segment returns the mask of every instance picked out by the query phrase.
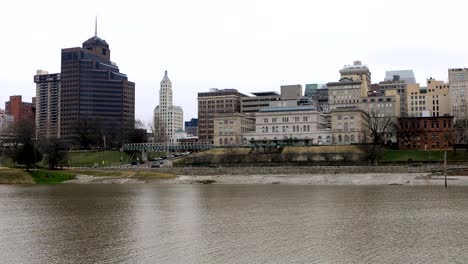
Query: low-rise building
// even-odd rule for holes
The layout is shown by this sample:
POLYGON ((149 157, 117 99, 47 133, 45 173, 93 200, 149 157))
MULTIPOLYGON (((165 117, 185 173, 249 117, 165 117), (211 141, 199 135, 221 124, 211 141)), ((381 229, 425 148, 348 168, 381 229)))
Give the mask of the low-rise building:
POLYGON ((398 118, 398 128, 397 132, 398 144, 400 149, 451 149, 455 143, 455 131, 453 122, 454 118, 453 116, 431 116, 429 117, 406 117, 398 118))
POLYGON ((368 142, 366 134, 365 121, 368 114, 356 106, 353 107, 343 107, 332 110, 331 114, 333 139, 333 143, 338 145, 342 145, 364 143, 368 142))
POLYGON ((255 115, 255 132, 251 133, 245 133, 243 136, 244 143, 257 144, 269 143, 278 144, 313 145, 331 144, 331 129, 327 128, 326 115, 317 111, 315 107, 309 106, 290 106, 286 107, 273 107, 262 109, 255 115))
POLYGON ((220 146, 224 146, 243 145, 243 133, 249 133, 255 130, 255 118, 251 116, 246 114, 238 113, 232 112, 234 113, 215 113, 213 118, 214 126, 214 144, 220 146))

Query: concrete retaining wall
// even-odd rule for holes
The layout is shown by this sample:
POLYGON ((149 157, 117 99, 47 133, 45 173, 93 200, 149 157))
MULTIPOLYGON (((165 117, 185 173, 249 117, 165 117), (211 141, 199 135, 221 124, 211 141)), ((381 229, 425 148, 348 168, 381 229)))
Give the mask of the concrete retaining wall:
MULTIPOLYGON (((174 173, 178 175, 258 175, 260 174, 281 175, 325 174, 340 174, 385 173, 430 173, 436 171, 441 171, 443 168, 439 165, 425 165, 417 167, 393 166, 314 166, 267 166, 235 167, 220 167, 216 168, 208 167, 186 167, 164 168, 158 169, 162 172, 174 173)), ((466 168, 466 166, 461 166, 453 165, 448 168, 466 168)))

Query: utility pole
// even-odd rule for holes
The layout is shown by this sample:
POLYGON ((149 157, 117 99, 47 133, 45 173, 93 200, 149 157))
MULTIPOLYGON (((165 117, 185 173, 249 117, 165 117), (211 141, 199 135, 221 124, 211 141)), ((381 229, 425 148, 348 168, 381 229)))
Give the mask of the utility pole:
POLYGON ((446 167, 447 161, 447 151, 444 151, 444 178, 445 188, 447 188, 447 171, 446 167))

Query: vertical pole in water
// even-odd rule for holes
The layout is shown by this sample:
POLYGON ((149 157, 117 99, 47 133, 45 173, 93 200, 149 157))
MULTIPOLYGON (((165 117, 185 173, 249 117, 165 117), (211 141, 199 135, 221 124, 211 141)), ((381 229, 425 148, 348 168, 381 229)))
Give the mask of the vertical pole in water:
POLYGON ((447 157, 447 153, 448 152, 444 151, 444 176, 445 188, 447 188, 447 173, 446 169, 447 157))

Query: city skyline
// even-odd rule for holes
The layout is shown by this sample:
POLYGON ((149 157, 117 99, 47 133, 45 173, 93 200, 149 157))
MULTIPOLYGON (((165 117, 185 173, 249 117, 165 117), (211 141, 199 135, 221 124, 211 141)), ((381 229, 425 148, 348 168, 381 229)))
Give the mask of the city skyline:
POLYGON ((68 12, 67 4, 59 1, 46 1, 38 3, 27 0, 5 4, 6 13, 0 19, 2 25, 15 25, 11 27, 2 27, 2 35, 7 36, 9 41, 2 42, 2 50, 14 51, 21 48, 23 59, 19 60, 17 52, 6 52, 1 69, 2 75, 0 82, 0 103, 7 101, 10 95, 19 94, 28 101, 35 93, 34 75, 38 68, 53 73, 60 73, 60 50, 64 47, 73 47, 94 33, 94 17, 98 15, 98 34, 112 45, 113 57, 136 84, 136 118, 146 121, 151 120, 153 110, 159 100, 158 96, 160 73, 166 70, 170 71, 176 89, 174 93, 184 95, 175 97, 174 104, 184 106, 186 120, 197 116, 197 92, 207 92, 211 88, 233 88, 243 93, 259 91, 280 91, 280 85, 333 82, 339 79, 337 70, 355 60, 360 60, 370 68, 373 83, 385 80, 385 71, 413 69, 418 82, 423 85, 428 77, 446 81, 448 68, 462 68, 468 66, 468 52, 464 48, 464 37, 460 36, 456 42, 447 41, 447 37, 458 32, 454 25, 462 22, 465 3, 461 1, 448 1, 441 3, 430 1, 424 5, 399 1, 373 3, 369 1, 358 1, 363 7, 362 13, 350 15, 345 10, 354 3, 335 1, 318 4, 301 1, 286 2, 278 1, 238 1, 234 4, 227 1, 199 1, 195 3, 186 1, 156 2, 140 1, 130 7, 123 1, 104 1, 91 5, 85 4, 75 7, 73 12, 68 12), (350 30, 345 24, 354 23, 358 29, 361 25, 363 30, 350 30), (426 18, 431 16, 438 17, 437 21, 426 18), (13 16, 21 10, 21 16, 13 16), (23 9, 25 3, 31 8, 23 9))

